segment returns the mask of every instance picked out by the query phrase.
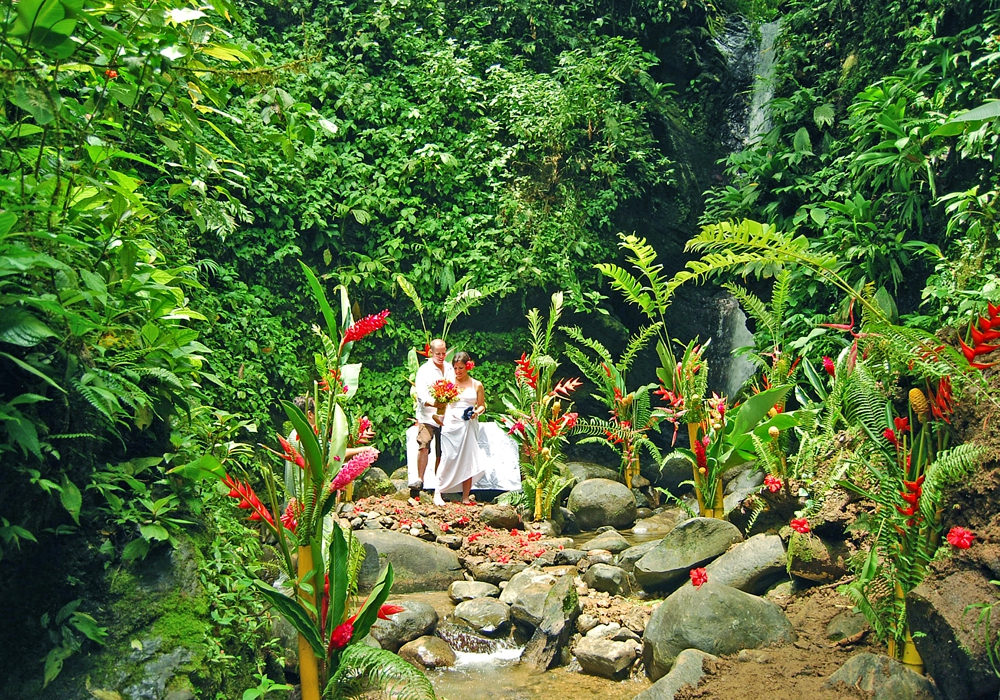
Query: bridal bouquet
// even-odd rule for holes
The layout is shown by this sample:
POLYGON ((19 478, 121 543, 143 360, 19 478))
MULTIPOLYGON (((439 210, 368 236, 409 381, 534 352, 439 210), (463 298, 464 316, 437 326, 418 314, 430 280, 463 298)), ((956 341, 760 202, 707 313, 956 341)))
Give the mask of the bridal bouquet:
POLYGON ((457 401, 460 393, 456 384, 450 380, 444 379, 440 379, 433 383, 429 388, 429 392, 437 405, 437 412, 443 414, 446 404, 457 401))

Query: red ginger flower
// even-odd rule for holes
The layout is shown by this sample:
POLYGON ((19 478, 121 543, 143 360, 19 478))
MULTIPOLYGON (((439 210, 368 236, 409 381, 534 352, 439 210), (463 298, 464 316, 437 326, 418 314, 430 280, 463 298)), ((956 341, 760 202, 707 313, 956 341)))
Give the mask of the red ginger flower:
POLYGON ((330 487, 330 491, 338 491, 343 489, 358 477, 376 461, 379 455, 379 451, 373 448, 364 450, 353 457, 342 467, 334 479, 330 487))
POLYGON ((951 528, 946 537, 947 541, 954 547, 958 549, 968 549, 971 545, 975 536, 974 532, 961 527, 956 526, 951 528))
POLYGON ((883 435, 888 442, 894 446, 898 448, 899 444, 898 440, 893 429, 889 428, 886 428, 883 433, 883 435))
POLYGON ((516 432, 525 433, 525 424, 520 420, 516 420, 513 424, 507 434, 512 434, 516 432))
POLYGON ((897 417, 893 420, 895 428, 900 434, 912 431, 911 430, 908 417, 897 417))
POLYGON ((352 324, 344 334, 341 345, 359 340, 383 327, 390 312, 386 309, 379 313, 367 316, 352 324))
POLYGON ((281 521, 284 527, 289 530, 294 534, 297 529, 297 518, 300 517, 304 509, 304 504, 292 497, 286 507, 285 511, 281 517, 281 521))
POLYGON ((708 581, 707 570, 702 567, 690 570, 689 574, 692 584, 695 588, 699 588, 708 581))
POLYGON ((801 534, 808 534, 810 530, 808 522, 806 518, 799 518, 791 520, 790 525, 793 530, 801 534))
POLYGON ((229 497, 240 499, 237 507, 244 509, 249 509, 253 511, 248 518, 255 521, 264 520, 274 527, 274 521, 272 515, 263 505, 253 490, 248 483, 243 483, 227 474, 222 480, 224 484, 230 487, 229 497))
POLYGON ((770 475, 765 476, 764 483, 765 487, 772 493, 778 492, 783 486, 783 481, 779 478, 774 476, 770 475))
POLYGON ((349 643, 353 635, 353 620, 349 620, 336 627, 331 633, 329 645, 331 649, 342 649, 349 643))
POLYGON ((829 356, 824 356, 822 359, 823 368, 831 377, 835 377, 835 365, 833 360, 829 356))
POLYGON ((694 440, 692 447, 692 451, 694 452, 696 460, 696 464, 699 469, 707 468, 707 457, 706 450, 708 437, 706 436, 704 440, 694 440))

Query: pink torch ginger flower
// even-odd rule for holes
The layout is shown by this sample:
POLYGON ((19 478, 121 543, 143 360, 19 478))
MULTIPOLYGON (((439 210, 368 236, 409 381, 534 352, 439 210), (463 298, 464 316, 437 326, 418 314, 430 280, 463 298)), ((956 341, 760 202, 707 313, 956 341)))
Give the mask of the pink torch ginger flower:
POLYGON ((341 468, 331 484, 330 491, 339 491, 343 489, 357 478, 375 462, 379 455, 379 451, 373 448, 364 450, 353 457, 341 468))
POLYGON ((954 547, 958 549, 968 549, 971 545, 975 536, 974 532, 961 527, 956 526, 951 528, 946 537, 947 541, 954 547))
POLYGON ((520 420, 516 420, 513 424, 507 434, 512 434, 516 432, 525 433, 525 424, 520 420))
POLYGON ((382 312, 364 317, 351 325, 344 334, 342 345, 359 340, 383 327, 389 314, 389 310, 383 310, 382 312))

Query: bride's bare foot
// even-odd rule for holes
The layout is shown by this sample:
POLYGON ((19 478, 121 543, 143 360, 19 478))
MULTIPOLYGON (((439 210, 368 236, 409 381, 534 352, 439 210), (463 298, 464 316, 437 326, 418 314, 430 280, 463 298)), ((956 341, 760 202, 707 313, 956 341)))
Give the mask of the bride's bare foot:
POLYGON ((445 506, 445 501, 438 492, 435 491, 433 501, 434 505, 441 506, 445 506))

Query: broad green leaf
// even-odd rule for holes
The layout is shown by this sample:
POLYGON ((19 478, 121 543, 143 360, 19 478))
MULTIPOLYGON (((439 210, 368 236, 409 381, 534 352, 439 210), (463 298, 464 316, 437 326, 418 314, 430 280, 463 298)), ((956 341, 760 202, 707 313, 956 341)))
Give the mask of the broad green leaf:
POLYGON ((250 64, 254 63, 252 57, 237 47, 230 45, 221 45, 215 44, 199 48, 200 52, 221 60, 229 62, 244 62, 250 64))
POLYGON ((377 614, 389 595, 393 580, 393 571, 392 564, 387 562, 379 578, 358 614, 353 627, 352 642, 362 639, 368 634, 372 625, 377 618, 377 614))
POLYGON ((314 472, 310 477, 315 481, 318 475, 321 480, 323 471, 322 454, 320 446, 312 427, 304 413, 290 401, 282 401, 281 403, 293 426, 297 433, 299 442, 303 449, 303 455, 307 464, 307 469, 314 472))
POLYGON ((270 604, 278 610, 306 640, 309 644, 317 658, 322 659, 327 657, 316 623, 302 605, 286 596, 263 581, 255 579, 254 584, 263 594, 270 604))
POLYGON ((814 109, 813 116, 814 122, 820 127, 828 126, 834 123, 835 114, 833 105, 827 102, 826 104, 819 106, 814 109))
POLYGON ((793 147, 796 153, 812 155, 811 139, 808 130, 804 127, 800 127, 794 135, 793 143, 793 147))
POLYGON ((225 469, 222 464, 215 456, 206 454, 196 460, 169 470, 167 474, 176 474, 195 481, 222 479, 225 475, 225 469))
POLYGON ((165 541, 169 539, 169 533, 163 526, 154 523, 150 524, 141 525, 139 529, 142 536, 148 540, 165 541))
POLYGON ((732 435, 735 437, 746 433, 755 427, 766 415, 771 408, 782 400, 791 389, 793 385, 783 385, 765 391, 755 395, 742 404, 736 417, 732 435))
POLYGON ((324 638, 328 638, 335 627, 341 623, 345 616, 349 582, 348 560, 349 548, 341 528, 335 524, 333 528, 328 557, 329 563, 328 575, 330 583, 330 599, 328 608, 327 627, 324 638))
POLYGON ((47 325, 23 308, 13 306, 0 309, 0 341, 23 347, 33 347, 45 339, 56 335, 47 325))
POLYGON ((137 559, 143 559, 148 553, 150 549, 150 543, 145 539, 140 537, 128 543, 123 550, 122 556, 125 561, 133 561, 137 559))
POLYGON ((37 124, 41 126, 48 124, 54 119, 57 108, 49 94, 29 85, 18 83, 14 90, 13 96, 8 98, 17 106, 32 116, 37 124))
POLYGON ((75 521, 79 526, 79 518, 82 505, 82 497, 80 491, 76 485, 64 474, 61 486, 60 499, 63 506, 75 521))
POLYGON ((17 221, 17 216, 13 212, 7 211, 0 214, 0 238, 5 237, 10 232, 17 221))
POLYGON ((336 124, 329 120, 325 119, 319 119, 318 123, 321 127, 327 131, 332 134, 337 134, 339 130, 336 124))
POLYGON ((822 228, 825 224, 828 218, 828 213, 826 209, 819 207, 812 207, 809 211, 810 218, 816 223, 816 225, 822 228))
POLYGON ((1000 117, 1000 100, 992 100, 980 106, 962 113, 948 121, 952 122, 988 121, 1000 117))
POLYGON ((91 615, 77 611, 73 616, 72 621, 73 626, 89 639, 103 645, 108 635, 107 629, 98 625, 96 621, 91 615))
POLYGON ((350 431, 349 423, 346 414, 338 402, 334 407, 332 432, 330 442, 330 456, 331 464, 336 464, 343 465, 350 431), (333 461, 334 456, 339 457, 340 461, 338 462, 333 461))
POLYGON ((344 396, 349 399, 356 394, 358 389, 360 372, 362 367, 361 363, 343 364, 340 369, 342 379, 348 390, 344 396))
POLYGON ((335 342, 339 341, 340 336, 334 313, 328 301, 322 286, 317 277, 310 267, 300 260, 300 264, 306 276, 307 281, 319 306, 327 325, 327 332, 331 339, 335 342))

